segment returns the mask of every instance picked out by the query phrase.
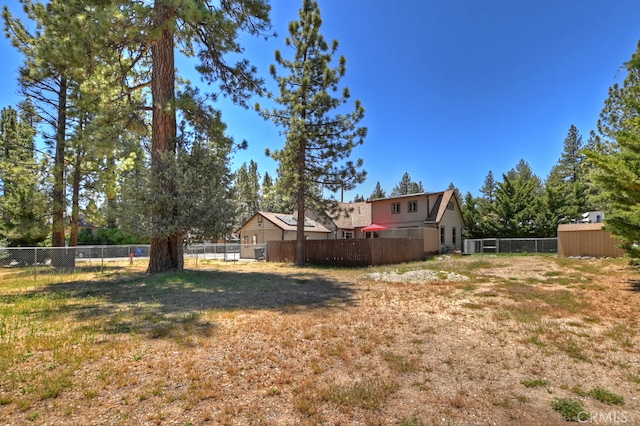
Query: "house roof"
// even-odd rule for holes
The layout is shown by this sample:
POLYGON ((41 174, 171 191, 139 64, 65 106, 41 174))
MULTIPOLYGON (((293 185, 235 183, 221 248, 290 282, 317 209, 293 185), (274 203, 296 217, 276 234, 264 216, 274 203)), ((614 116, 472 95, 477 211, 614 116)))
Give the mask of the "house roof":
POLYGON ((435 204, 425 221, 427 223, 432 222, 439 223, 446 211, 448 204, 454 199, 457 204, 454 190, 447 190, 439 194, 435 204))
POLYGON ((340 229, 350 229, 361 228, 367 226, 371 223, 371 206, 368 202, 346 203, 339 202, 338 204, 341 210, 337 218, 331 218, 335 225, 340 229))
MULTIPOLYGON (((278 213, 273 213, 261 211, 255 214, 250 220, 256 215, 260 215, 278 227, 286 231, 297 231, 297 215, 278 213)), ((307 232, 330 233, 331 231, 316 221, 305 216, 305 224, 304 228, 306 233, 307 232)))
POLYGON ((380 198, 367 201, 367 203, 372 203, 376 202, 392 200, 397 199, 414 198, 420 196, 426 196, 430 195, 439 194, 440 193, 431 193, 424 192, 420 193, 417 193, 402 195, 383 198, 380 198))

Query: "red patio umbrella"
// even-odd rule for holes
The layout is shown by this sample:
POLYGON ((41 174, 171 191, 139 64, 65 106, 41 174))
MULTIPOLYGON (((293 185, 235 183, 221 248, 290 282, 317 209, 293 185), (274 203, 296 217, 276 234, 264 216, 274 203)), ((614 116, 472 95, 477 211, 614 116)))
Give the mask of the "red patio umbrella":
POLYGON ((378 225, 378 224, 373 223, 361 229, 362 232, 367 232, 378 231, 387 230, 388 228, 382 225, 378 225))

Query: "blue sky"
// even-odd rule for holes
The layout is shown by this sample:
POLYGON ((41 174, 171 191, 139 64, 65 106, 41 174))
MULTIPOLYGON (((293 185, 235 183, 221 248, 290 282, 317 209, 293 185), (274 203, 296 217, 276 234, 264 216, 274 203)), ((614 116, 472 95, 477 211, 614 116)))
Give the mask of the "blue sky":
MULTIPOLYGON (((388 194, 406 171, 414 181, 421 181, 427 191, 443 191, 452 181, 462 192, 477 195, 490 169, 498 179, 522 158, 529 162, 534 172, 544 180, 560 156, 569 127, 574 124, 586 141, 597 120, 610 86, 623 80, 622 66, 636 49, 640 34, 640 0, 484 0, 398 0, 391 2, 365 0, 320 1, 323 20, 322 33, 328 41, 336 39, 340 42, 338 54, 347 58, 347 73, 342 82, 367 110, 362 124, 370 129, 364 144, 353 151, 352 158, 363 158, 368 181, 345 194, 345 201, 357 194, 369 197, 378 180, 388 194)), ((238 141, 247 139, 250 148, 234 155, 234 169, 251 159, 258 163, 260 172, 275 175, 276 164, 264 155, 265 148, 278 149, 285 143, 277 128, 256 114, 223 101, 218 105, 228 126, 228 133, 238 141)), ((272 23, 279 36, 268 41, 243 37, 247 56, 258 68, 270 87, 275 87, 268 70, 277 48, 289 57, 285 44, 288 22, 297 19, 301 1, 272 0, 272 23)), ((21 58, 4 38, 0 40, 1 69, 0 107, 17 104, 15 78, 21 58)), ((200 81, 185 63, 180 70, 195 82, 200 81)), ((18 1, 5 2, 14 12, 19 10, 18 1)))

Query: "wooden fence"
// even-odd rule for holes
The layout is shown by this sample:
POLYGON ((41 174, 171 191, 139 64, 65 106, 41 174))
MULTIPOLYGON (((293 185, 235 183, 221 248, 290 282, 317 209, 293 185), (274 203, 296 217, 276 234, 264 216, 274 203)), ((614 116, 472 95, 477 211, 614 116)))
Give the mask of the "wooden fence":
POLYGON ((625 255, 625 251, 617 246, 621 244, 621 241, 613 237, 610 232, 603 230, 603 223, 592 223, 588 224, 572 224, 560 225, 558 228, 558 257, 576 257, 580 256, 603 257, 621 257, 625 255))
MULTIPOLYGON (((371 239, 305 240, 305 255, 307 263, 321 265, 348 266, 366 266, 398 263, 421 260, 425 258, 422 238, 375 238, 371 239)), ((268 241, 267 246, 266 260, 274 262, 294 262, 296 257, 296 241, 268 241)))

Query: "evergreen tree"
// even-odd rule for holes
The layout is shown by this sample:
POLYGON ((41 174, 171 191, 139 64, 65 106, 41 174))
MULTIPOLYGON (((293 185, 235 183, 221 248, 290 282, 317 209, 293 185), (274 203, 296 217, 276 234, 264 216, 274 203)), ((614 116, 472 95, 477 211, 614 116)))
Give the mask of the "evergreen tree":
POLYGON ((386 194, 384 190, 383 190, 379 181, 377 181, 376 185, 372 193, 369 198, 369 200, 374 200, 379 199, 386 198, 386 194))
POLYGON ((457 200, 461 203, 463 202, 463 198, 461 193, 459 189, 451 182, 447 188, 447 190, 453 190, 457 200))
POLYGON ((254 160, 250 160, 249 164, 244 163, 236 173, 235 184, 238 209, 238 217, 236 221, 236 225, 240 226, 245 223, 248 219, 261 209, 261 201, 260 176, 258 172, 258 165, 254 160))
MULTIPOLYGON (((113 182, 115 160, 112 154, 117 152, 112 131, 107 129, 129 127, 123 120, 114 126, 112 121, 105 121, 105 111, 123 113, 123 107, 136 96, 121 97, 105 76, 112 77, 125 63, 117 60, 117 49, 114 45, 102 50, 103 56, 94 54, 99 45, 96 37, 89 37, 92 20, 85 15, 91 10, 98 14, 102 9, 88 8, 86 1, 76 0, 60 1, 54 0, 43 3, 21 0, 26 16, 36 28, 31 32, 26 24, 13 17, 8 8, 4 8, 5 33, 26 58, 20 70, 20 88, 24 96, 33 101, 39 117, 47 126, 43 135, 49 149, 52 162, 49 167, 52 183, 51 199, 52 203, 52 247, 65 246, 65 215, 68 209, 66 194, 71 193, 71 229, 69 245, 75 245, 78 237, 78 224, 82 201, 95 215, 101 194, 95 192, 102 182, 113 182), (102 161, 111 154, 111 160, 102 161)), ((63 252, 55 251, 52 258, 53 266, 73 266, 74 256, 59 256, 63 252)), ((107 202, 114 199, 113 185, 108 185, 107 202)))
POLYGON ((394 188, 391 194, 391 197, 399 196, 404 195, 421 193, 425 192, 422 182, 413 182, 408 172, 405 172, 400 181, 394 188))
MULTIPOLYGON (((52 195, 52 247, 65 247, 64 217, 66 208, 65 189, 65 176, 66 166, 65 162, 68 118, 70 107, 69 92, 74 85, 74 78, 78 76, 72 65, 75 51, 69 41, 69 33, 74 34, 72 26, 68 25, 70 17, 77 13, 77 2, 50 1, 46 5, 28 0, 21 0, 25 14, 36 26, 36 32, 31 32, 24 23, 12 16, 8 8, 4 6, 3 15, 5 23, 5 33, 12 43, 25 57, 25 61, 20 70, 20 87, 23 94, 28 98, 33 100, 41 119, 50 125, 52 132, 45 139, 51 148, 53 161, 51 172, 53 182, 52 195)), ((52 260, 54 265, 73 266, 64 264, 55 252, 52 260)), ((85 62, 76 62, 76 70, 82 70, 85 62)))
POLYGON ((494 203, 490 206, 495 218, 489 224, 495 236, 504 237, 542 237, 549 236, 553 231, 549 213, 544 202, 542 185, 540 179, 534 174, 526 161, 521 160, 516 167, 503 175, 503 182, 498 182, 494 203))
POLYGON ((336 213, 337 202, 323 198, 323 189, 335 193, 353 188, 364 181, 365 172, 361 170, 362 159, 354 163, 348 159, 354 147, 362 143, 367 129, 357 125, 364 116, 364 109, 357 100, 353 112, 341 114, 333 111, 343 111, 350 97, 349 90, 345 88, 338 97, 332 95, 339 92, 339 83, 346 71, 346 59, 342 56, 334 67, 333 62, 338 46, 335 40, 330 47, 319 32, 322 22, 318 4, 310 0, 304 0, 299 13, 300 20, 289 23, 289 35, 285 44, 293 49, 293 59, 285 59, 278 50, 275 56, 276 62, 289 74, 279 75, 275 65, 271 67, 271 73, 278 84, 280 94, 273 99, 282 109, 264 110, 256 106, 265 118, 270 119, 283 129, 282 133, 287 135, 285 146, 280 150, 269 153, 280 164, 278 183, 287 189, 296 203, 297 215, 297 242, 296 265, 305 264, 304 245, 304 216, 306 207, 321 212, 336 213))
POLYGON ((576 127, 572 125, 564 141, 564 149, 558 162, 552 169, 546 181, 546 189, 549 207, 555 224, 575 222, 579 220, 581 216, 588 208, 587 204, 586 183, 582 138, 576 127))
POLYGON ((232 174, 229 168, 230 160, 229 156, 233 149, 233 140, 221 134, 214 132, 200 132, 194 140, 185 143, 184 135, 179 151, 178 162, 180 169, 178 177, 180 200, 180 215, 177 219, 181 226, 183 233, 188 236, 188 242, 228 238, 235 227, 234 192, 232 174))
POLYGON ((609 89, 609 96, 601 113, 598 128, 604 142, 611 147, 607 149, 592 149, 587 152, 588 161, 596 167, 595 180, 601 186, 609 205, 605 205, 605 225, 608 230, 623 242, 623 247, 634 260, 640 258, 640 176, 640 123, 640 105, 638 101, 638 92, 640 88, 640 42, 636 51, 625 65, 627 75, 622 86, 615 85, 609 89))
POLYGON ((468 191, 464 197, 461 209, 465 223, 465 227, 463 231, 463 237, 466 239, 474 239, 487 237, 486 232, 487 218, 485 214, 486 209, 482 207, 488 202, 483 198, 479 197, 475 197, 468 191))
POLYGON ((596 177, 599 171, 593 162, 589 159, 589 153, 596 153, 604 156, 612 154, 615 150, 612 144, 604 141, 602 137, 594 131, 591 131, 589 139, 584 149, 585 157, 583 165, 585 182, 585 194, 588 210, 604 210, 608 211, 609 202, 606 194, 598 182, 596 177))
POLYGON ((232 139, 225 135, 226 126, 221 122, 221 115, 194 98, 194 104, 190 107, 178 126, 175 161, 170 161, 169 167, 162 171, 161 179, 171 179, 175 186, 175 193, 155 194, 150 180, 158 178, 158 170, 152 170, 149 164, 152 160, 146 156, 141 168, 133 158, 126 167, 120 195, 119 205, 122 210, 117 215, 123 230, 139 239, 151 239, 163 229, 169 229, 186 241, 202 241, 206 239, 226 238, 233 230, 236 215, 233 176, 229 167, 230 155, 236 147, 232 139), (159 222, 157 218, 151 218, 146 213, 148 209, 157 209, 170 203, 180 206, 166 223, 159 222))
POLYGON ((34 125, 35 119, 35 114, 32 107, 28 102, 21 106, 21 114, 11 107, 3 108, 0 115, 0 240, 5 240, 11 246, 33 246, 38 245, 46 239, 50 231, 50 226, 47 219, 49 213, 46 193, 44 189, 44 180, 35 153, 34 139, 36 132, 34 125))
POLYGON ((480 191, 484 197, 489 203, 493 203, 495 200, 495 194, 497 187, 497 183, 495 179, 492 171, 490 170, 485 178, 484 183, 480 191))
POLYGON ((262 201, 261 209, 268 212, 282 212, 279 208, 279 203, 277 202, 278 196, 276 192, 276 184, 273 180, 268 172, 265 172, 262 182, 261 188, 262 188, 262 201))
MULTIPOLYGON (((147 272, 152 273, 183 269, 182 245, 185 232, 180 202, 186 200, 178 192, 182 186, 180 179, 187 179, 176 175, 182 170, 178 163, 184 157, 178 146, 178 110, 183 114, 191 114, 193 90, 176 91, 176 86, 185 81, 177 79, 175 68, 176 49, 186 56, 199 56, 198 70, 206 82, 219 84, 218 93, 245 107, 251 95, 262 90, 263 81, 255 76, 255 71, 245 59, 232 64, 227 54, 241 54, 242 49, 237 40, 241 31, 261 36, 269 27, 268 15, 269 7, 266 0, 232 0, 221 2, 156 0, 152 2, 105 0, 98 7, 87 5, 87 1, 71 0, 48 3, 46 8, 59 23, 64 18, 64 35, 53 34, 50 38, 52 46, 65 43, 67 62, 94 78, 97 74, 104 80, 88 82, 73 79, 84 90, 100 91, 106 86, 118 93, 117 99, 129 101, 141 113, 137 115, 146 122, 150 116, 150 159, 148 163, 152 176, 146 180, 141 172, 136 180, 151 186, 144 193, 155 198, 141 207, 152 234, 150 260, 147 272), (66 11, 49 5, 67 7, 66 11), (107 64, 116 64, 108 69, 107 64)), ((200 107, 200 118, 215 123, 217 119, 200 107)), ((105 99, 99 107, 107 109, 105 99)))

